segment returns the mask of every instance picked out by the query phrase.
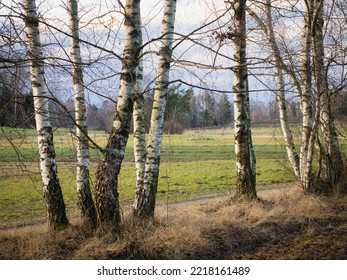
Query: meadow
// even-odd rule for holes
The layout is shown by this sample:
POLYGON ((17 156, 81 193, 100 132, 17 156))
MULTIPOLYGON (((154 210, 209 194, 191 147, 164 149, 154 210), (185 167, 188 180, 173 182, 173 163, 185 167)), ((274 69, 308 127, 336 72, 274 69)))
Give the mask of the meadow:
MULTIPOLYGON (((275 128, 256 128, 252 131, 257 160, 257 187, 259 199, 254 201, 237 200, 232 195, 235 188, 235 165, 232 129, 190 130, 181 135, 164 135, 163 148, 158 195, 158 205, 154 221, 139 225, 133 222, 129 213, 135 190, 135 173, 133 155, 133 140, 130 136, 120 179, 120 196, 124 217, 122 233, 118 236, 110 234, 99 234, 80 225, 76 203, 74 142, 68 130, 59 129, 54 132, 60 178, 71 226, 61 231, 50 231, 45 225, 45 211, 37 162, 37 152, 35 134, 33 130, 19 131, 3 130, 0 142, 0 259, 208 259, 347 259, 347 196, 318 196, 305 194, 295 181, 287 161, 280 130, 275 128)), ((95 170, 101 154, 94 148, 91 152, 92 170, 91 182, 95 185, 95 170)), ((106 143, 107 135, 93 130, 90 135, 101 147, 106 143)))
MULTIPOLYGON (((202 197, 225 196, 232 194, 235 188, 235 162, 233 132, 231 128, 221 128, 219 129, 189 130, 180 135, 164 135, 161 162, 160 178, 158 192, 158 203, 163 204, 197 199, 202 197)), ((41 185, 37 160, 36 132, 32 130, 3 128, 0 134, 0 228, 5 228, 15 225, 33 223, 43 220, 45 216, 45 208, 42 196, 41 185)), ((280 128, 255 128, 252 133, 257 161, 257 178, 258 190, 274 188, 281 183, 293 182, 294 177, 287 160, 280 128)), ((55 129, 54 136, 59 176, 68 213, 74 215, 77 205, 75 186, 75 142, 69 129, 55 129)), ((119 188, 121 203, 125 206, 131 204, 134 197, 135 187, 135 170, 133 152, 133 138, 130 136, 121 172, 119 188)), ((100 150, 91 147, 91 176, 92 188, 95 183, 95 175, 97 164, 101 157, 100 150)), ((107 140, 107 134, 99 131, 90 131, 90 138, 102 148, 107 140)))

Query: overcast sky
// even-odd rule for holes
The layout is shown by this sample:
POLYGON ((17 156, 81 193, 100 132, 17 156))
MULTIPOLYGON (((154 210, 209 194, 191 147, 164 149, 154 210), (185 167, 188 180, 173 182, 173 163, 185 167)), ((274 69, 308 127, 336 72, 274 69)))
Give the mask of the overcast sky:
MULTIPOLYGON (((79 0, 79 15, 81 19, 81 38, 87 41, 105 48, 121 56, 123 48, 123 31, 122 24, 123 18, 119 11, 119 7, 116 0, 103 0, 99 1, 85 0, 79 0)), ((109 53, 104 52, 82 43, 82 53, 84 62, 92 62, 98 60, 89 68, 85 67, 85 77, 91 102, 99 103, 103 101, 95 93, 107 96, 112 99, 116 97, 118 90, 119 71, 121 66, 120 61, 109 53)), ((177 60, 189 61, 206 65, 215 65, 221 67, 229 67, 233 65, 232 60, 225 57, 232 57, 233 52, 230 44, 219 46, 212 36, 212 32, 206 32, 213 28, 223 25, 231 18, 227 16, 219 21, 201 30, 191 37, 200 44, 194 44, 191 40, 186 40, 180 43, 178 47, 174 49, 173 57, 177 60), (198 45, 201 44, 217 49, 224 56, 219 56, 198 45)), ((175 32, 184 35, 189 34, 194 30, 208 22, 212 21, 225 10, 224 0, 207 1, 203 0, 179 0, 177 4, 175 32)), ((231 70, 220 70, 216 71, 172 63, 171 80, 182 79, 188 83, 202 87, 231 92, 233 75, 231 70)), ((144 43, 160 35, 164 0, 141 0, 141 7, 144 43)), ((67 22, 66 1, 37 1, 39 12, 43 19, 55 26, 60 30, 68 31, 67 22)), ((69 38, 65 35, 54 30, 42 26, 41 34, 43 45, 48 46, 45 50, 55 56, 63 57, 68 54, 69 38), (61 46, 57 46, 57 40, 61 46)), ((66 86, 70 78, 66 70, 48 69, 50 77, 49 81, 51 90, 68 96, 72 94, 71 88, 66 86)), ((154 79, 157 55, 145 55, 145 80, 148 82, 154 79)), ((159 46, 159 42, 155 42, 147 46, 147 51, 151 50, 156 51, 159 46)), ((251 89, 261 88, 263 86, 251 79, 251 89)), ((17 1, 3 0, 2 2, 10 6, 15 6, 17 1)), ((197 87, 194 91, 198 93, 202 90, 197 87)), ((51 63, 61 63, 59 60, 51 63)), ((177 34, 176 39, 181 38, 177 34)))

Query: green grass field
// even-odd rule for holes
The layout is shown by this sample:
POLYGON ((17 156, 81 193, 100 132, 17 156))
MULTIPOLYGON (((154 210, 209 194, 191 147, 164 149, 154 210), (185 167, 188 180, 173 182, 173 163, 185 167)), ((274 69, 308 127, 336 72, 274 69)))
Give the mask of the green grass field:
MULTIPOLYGON (((231 193, 235 187, 235 164, 233 132, 231 129, 215 129, 213 130, 190 130, 181 135, 164 135, 163 142, 159 187, 158 192, 158 201, 162 203, 194 199, 200 196, 205 196, 231 193)), ((21 223, 45 217, 45 208, 42 196, 40 179, 37 161, 37 150, 35 134, 35 130, 15 130, 7 128, 0 131, 0 228, 13 223, 21 223)), ((287 159, 280 130, 272 128, 255 128, 252 133, 257 160, 257 177, 258 189, 272 188, 276 183, 291 182, 294 178, 287 159)), ((69 130, 59 129, 54 133, 59 175, 67 208, 70 213, 77 208, 77 200, 75 188, 75 152, 74 141, 69 130)), ((132 203, 135 190, 135 171, 133 153, 133 140, 130 136, 123 166, 121 171, 119 193, 123 205, 132 203)), ((91 149, 92 170, 91 175, 92 187, 95 183, 95 175, 96 167, 101 155, 97 149, 91 149)), ((89 136, 102 148, 105 144, 108 137, 104 132, 91 131, 89 136)))

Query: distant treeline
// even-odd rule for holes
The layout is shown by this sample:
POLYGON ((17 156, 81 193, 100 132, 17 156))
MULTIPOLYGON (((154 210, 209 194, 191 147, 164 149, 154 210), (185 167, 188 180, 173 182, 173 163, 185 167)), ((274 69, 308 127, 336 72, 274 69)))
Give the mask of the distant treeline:
MULTIPOLYGON (((233 118, 234 115, 232 101, 226 93, 218 93, 206 91, 195 93, 193 89, 183 89, 180 84, 169 86, 168 92, 164 128, 164 133, 182 133, 184 129, 208 127, 219 127, 232 126, 233 118)), ((24 87, 18 87, 18 82, 14 81, 11 74, 0 73, 0 125, 4 126, 28 128, 33 128, 35 124, 32 93, 25 92, 24 87)), ((88 126, 90 129, 107 131, 111 131, 116 102, 107 100, 100 104, 88 104, 87 108, 88 116, 88 126)), ((51 122, 54 127, 74 127, 74 103, 73 99, 61 100, 52 97, 49 101, 50 107, 51 122)), ((278 110, 276 100, 264 102, 258 99, 256 100, 251 100, 251 119, 254 124, 258 125, 273 125, 278 123, 278 110)), ((300 103, 293 99, 288 105, 288 111, 289 119, 294 123, 300 122, 301 116, 300 103)), ((336 102, 335 109, 338 117, 344 119, 347 115, 347 95, 342 95, 336 102)), ((148 130, 153 99, 153 92, 148 92, 145 97, 145 111, 146 125, 148 130)))

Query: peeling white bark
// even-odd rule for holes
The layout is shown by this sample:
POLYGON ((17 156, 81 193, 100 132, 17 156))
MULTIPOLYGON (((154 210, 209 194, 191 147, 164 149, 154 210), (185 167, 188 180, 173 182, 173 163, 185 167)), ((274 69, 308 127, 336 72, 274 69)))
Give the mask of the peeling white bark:
POLYGON ((53 132, 50 123, 48 107, 49 99, 45 78, 44 63, 42 53, 39 30, 39 24, 35 0, 24 0, 23 3, 25 19, 25 32, 28 48, 28 55, 30 66, 30 75, 32 83, 36 126, 39 152, 39 158, 40 170, 43 187, 43 192, 47 209, 47 220, 49 227, 56 228, 68 225, 68 220, 65 211, 65 206, 57 172, 57 168, 53 138, 53 132))
POLYGON ((98 167, 96 188, 95 192, 96 206, 99 221, 101 226, 111 226, 114 230, 119 231, 121 223, 120 209, 118 195, 118 177, 124 156, 126 146, 128 139, 134 104, 136 80, 136 72, 139 62, 139 57, 142 39, 141 34, 140 7, 140 0, 127 0, 125 8, 125 42, 121 76, 119 94, 115 116, 113 124, 113 129, 104 152, 104 157, 98 167))
POLYGON ((170 65, 172 54, 172 45, 175 19, 176 5, 176 0, 165 0, 164 16, 162 22, 162 37, 159 61, 158 60, 157 74, 155 82, 154 98, 150 124, 149 138, 147 146, 147 156, 145 168, 145 176, 142 190, 137 194, 133 208, 134 216, 153 216, 155 207, 156 195, 158 183, 159 169, 162 138, 162 131, 164 120, 167 90, 168 86, 170 70, 170 65))
POLYGON ((134 123, 134 155, 136 171, 136 194, 135 203, 138 199, 138 196, 140 196, 143 187, 147 152, 146 147, 146 138, 145 115, 143 87, 143 61, 142 56, 139 61, 139 65, 137 71, 136 91, 136 95, 134 103, 134 111, 133 115, 134 123))
POLYGON ((253 199, 257 197, 256 190, 256 160, 253 147, 250 125, 250 107, 249 100, 248 77, 246 54, 246 0, 233 1, 231 8, 234 10, 235 36, 233 40, 234 50, 234 59, 235 63, 234 68, 234 83, 233 87, 234 97, 234 114, 235 122, 234 126, 235 132, 235 150, 237 174, 236 189, 236 195, 239 197, 244 197, 253 199))
POLYGON ((301 108, 303 116, 301 141, 300 152, 300 173, 301 179, 300 179, 303 189, 310 189, 312 181, 312 166, 314 149, 314 144, 316 131, 316 127, 314 124, 313 107, 312 78, 311 53, 312 45, 311 33, 312 27, 313 8, 314 0, 309 0, 307 3, 307 9, 304 16, 304 29, 302 45, 302 76, 303 88, 301 97, 301 108))
POLYGON ((87 133, 88 133, 87 124, 87 112, 85 103, 84 88, 82 63, 79 40, 79 29, 78 6, 76 0, 68 0, 67 4, 69 16, 69 25, 71 37, 70 38, 70 57, 72 64, 72 72, 75 107, 76 133, 77 166, 76 179, 76 183, 78 199, 78 203, 83 221, 94 227, 96 226, 96 212, 90 189, 89 178, 89 168, 90 164, 89 155, 89 149, 87 133))

